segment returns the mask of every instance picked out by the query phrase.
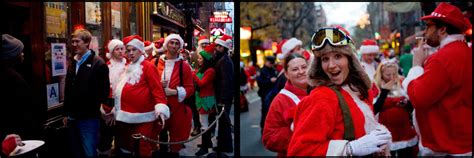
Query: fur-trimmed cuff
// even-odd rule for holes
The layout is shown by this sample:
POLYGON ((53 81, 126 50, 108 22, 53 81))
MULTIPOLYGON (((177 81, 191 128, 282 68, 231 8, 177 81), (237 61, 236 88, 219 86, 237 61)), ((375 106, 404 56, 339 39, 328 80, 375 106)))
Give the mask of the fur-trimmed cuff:
POLYGON ((292 122, 290 126, 291 131, 294 132, 294 122, 292 122))
POLYGON ((405 98, 406 96, 409 100, 408 94, 407 92, 409 83, 414 80, 420 76, 424 73, 424 69, 420 66, 415 66, 410 69, 408 74, 404 81, 402 83, 402 88, 404 92, 404 93, 401 94, 406 94, 405 98))
POLYGON ((163 114, 166 117, 164 118, 165 120, 170 118, 170 111, 167 105, 160 103, 159 103, 155 105, 155 112, 159 112, 163 114))
POLYGON ((104 115, 111 114, 109 113, 114 113, 115 109, 115 107, 112 107, 112 108, 105 106, 107 107, 105 107, 101 105, 100 108, 100 112, 104 115))
POLYGON ((177 90, 178 100, 180 103, 183 102, 186 96, 186 91, 184 87, 178 86, 176 90, 177 90))
POLYGON ((330 140, 329 143, 327 151, 326 156, 346 156, 347 154, 346 150, 346 145, 348 141, 349 140, 330 140))

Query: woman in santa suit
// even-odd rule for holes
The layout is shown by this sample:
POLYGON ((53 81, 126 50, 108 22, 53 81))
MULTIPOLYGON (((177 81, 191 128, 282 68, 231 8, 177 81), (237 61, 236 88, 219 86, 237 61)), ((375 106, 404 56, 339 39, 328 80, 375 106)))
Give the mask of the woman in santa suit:
POLYGON ((381 91, 380 95, 374 105, 374 112, 378 117, 378 121, 389 129, 392 135, 392 143, 390 147, 391 153, 392 156, 411 157, 416 156, 414 148, 418 141, 418 137, 416 136, 416 132, 410 122, 411 115, 409 114, 413 111, 411 104, 402 94, 402 90, 401 85, 404 77, 398 74, 398 64, 394 61, 386 61, 379 65, 375 73, 374 81, 379 88, 380 86, 381 91))
POLYGON ((266 148, 272 151, 278 152, 278 156, 286 156, 289 142, 292 134, 291 125, 293 121, 294 112, 297 104, 306 96, 308 95, 308 87, 306 71, 308 66, 307 61, 301 54, 293 53, 287 56, 283 61, 284 74, 288 80, 285 85, 285 86, 275 97, 271 103, 269 111, 266 118, 263 132, 262 141, 266 148))
MULTIPOLYGON (((107 64, 109 68, 110 90, 109 97, 111 99, 114 97, 113 92, 116 88, 117 84, 119 81, 121 76, 125 71, 126 59, 123 57, 125 53, 125 47, 122 41, 117 39, 113 39, 107 44, 106 51, 107 51, 106 56, 109 60, 107 64)), ((102 118, 100 122, 100 138, 98 146, 99 155, 109 155, 112 144, 114 133, 114 129, 115 120, 113 107, 110 107, 102 105, 100 109, 102 118)))
MULTIPOLYGON (((165 39, 163 46, 165 50, 165 55, 160 56, 157 67, 162 86, 166 94, 169 107, 172 114, 170 118, 166 122, 166 128, 169 132, 170 142, 174 142, 186 140, 190 134, 192 119, 192 111, 183 101, 194 94, 194 89, 192 73, 190 65, 186 62, 183 59, 179 54, 179 50, 183 49, 184 41, 178 34, 170 34, 165 39)), ((179 156, 179 152, 182 148, 182 144, 174 144, 169 146, 171 151, 169 156, 174 157, 179 156)))
POLYGON ((294 117, 294 132, 289 144, 288 151, 288 156, 298 156, 302 155, 307 156, 322 156, 326 155, 337 156, 364 156, 373 154, 382 155, 390 155, 389 150, 391 139, 391 134, 384 126, 377 123, 372 110, 372 97, 369 92, 371 83, 369 78, 361 66, 356 56, 356 52, 349 34, 343 28, 337 27, 321 28, 313 35, 311 46, 315 57, 308 71, 308 81, 310 85, 315 87, 308 96, 302 99, 298 105, 294 117))
MULTIPOLYGON (((212 56, 214 50, 215 44, 212 44, 205 47, 198 55, 198 59, 197 59, 199 67, 193 76, 194 81, 199 89, 196 89, 196 107, 199 112, 201 125, 202 130, 208 128, 210 123, 209 116, 210 113, 215 113, 216 103, 214 84, 215 74, 214 66, 212 56)), ((209 131, 202 135, 202 144, 199 151, 194 155, 199 156, 209 153, 208 149, 213 147, 211 139, 211 132, 209 131)))
MULTIPOLYGON (((117 133, 115 148, 122 153, 129 154, 133 149, 133 141, 132 134, 139 133, 152 139, 157 139, 158 134, 161 129, 165 119, 168 119, 170 115, 170 111, 168 107, 163 88, 161 87, 159 75, 152 63, 145 61, 144 52, 144 44, 142 38, 137 35, 124 37, 123 41, 126 46, 126 54, 130 63, 125 67, 125 73, 121 78, 114 93, 115 99, 115 114, 117 133)), ((149 157, 156 148, 156 144, 142 140, 140 140, 140 155, 142 156, 149 157)))

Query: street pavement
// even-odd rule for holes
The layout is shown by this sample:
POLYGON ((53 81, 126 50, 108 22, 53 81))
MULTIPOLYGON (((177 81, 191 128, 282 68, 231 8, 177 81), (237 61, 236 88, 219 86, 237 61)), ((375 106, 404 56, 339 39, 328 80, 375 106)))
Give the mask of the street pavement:
POLYGON ((257 94, 257 89, 249 91, 246 95, 249 103, 249 112, 244 112, 240 114, 240 144, 241 156, 277 156, 277 153, 267 150, 263 145, 261 141, 261 136, 260 132, 261 130, 260 126, 261 110, 261 103, 260 98, 257 94))

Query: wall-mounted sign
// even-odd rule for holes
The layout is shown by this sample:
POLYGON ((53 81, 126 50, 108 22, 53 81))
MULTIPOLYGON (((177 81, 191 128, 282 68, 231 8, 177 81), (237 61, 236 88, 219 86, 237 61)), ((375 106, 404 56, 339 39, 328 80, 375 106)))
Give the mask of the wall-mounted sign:
POLYGON ((112 23, 112 27, 115 28, 120 29, 121 27, 121 3, 119 2, 111 2, 111 11, 112 23))
POLYGON ((48 84, 47 87, 47 98, 48 108, 49 108, 58 104, 59 104, 59 92, 58 83, 54 83, 52 84, 48 84))
POLYGON ((67 70, 66 65, 66 44, 64 43, 51 43, 51 53, 52 69, 52 76, 57 76, 66 75, 67 70))
POLYGON ((85 19, 87 24, 91 24, 98 25, 101 23, 101 13, 100 2, 85 2, 85 5, 86 19, 85 19))
POLYGON ((61 38, 66 38, 67 26, 67 7, 65 2, 45 2, 45 14, 46 32, 46 36, 50 37, 61 38))
POLYGON ((225 32, 223 28, 214 28, 212 29, 211 30, 211 35, 216 36, 220 36, 224 34, 225 34, 225 32))
POLYGON ((210 20, 210 22, 215 23, 232 23, 232 18, 229 17, 225 18, 221 18, 211 17, 210 20))
POLYGON ((159 4, 155 5, 154 6, 154 13, 156 13, 156 14, 172 20, 172 22, 177 23, 177 24, 182 26, 183 28, 185 25, 185 16, 182 12, 178 10, 173 6, 165 2, 154 2, 159 4))

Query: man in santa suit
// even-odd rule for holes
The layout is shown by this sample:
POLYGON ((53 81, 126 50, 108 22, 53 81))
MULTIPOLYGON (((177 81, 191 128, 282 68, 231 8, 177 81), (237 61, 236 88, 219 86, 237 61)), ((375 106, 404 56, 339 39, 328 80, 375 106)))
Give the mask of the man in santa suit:
MULTIPOLYGON (((116 86, 121 76, 125 71, 126 59, 123 57, 125 53, 125 47, 122 41, 117 39, 113 39, 107 44, 106 51, 106 56, 109 60, 107 63, 109 70, 110 89, 109 98, 113 99, 113 92, 116 88, 116 86)), ((100 122, 100 138, 98 146, 99 155, 109 155, 112 144, 114 133, 114 125, 115 121, 113 108, 108 106, 101 106, 100 110, 102 114, 102 118, 100 122)))
MULTIPOLYGON (((123 41, 126 46, 126 54, 130 62, 125 69, 125 73, 121 78, 114 93, 115 99, 115 114, 117 133, 115 149, 121 150, 118 152, 127 154, 133 150, 133 141, 132 134, 140 133, 145 136, 156 140, 158 134, 161 129, 165 119, 168 119, 170 115, 170 111, 166 103, 167 103, 164 92, 161 86, 158 73, 152 64, 144 59, 144 44, 142 38, 137 35, 124 37, 123 41)), ((140 140, 140 155, 145 156, 151 156, 152 152, 156 149, 156 144, 142 140, 140 140)))
POLYGON ((155 44, 149 41, 145 41, 144 43, 145 47, 145 54, 144 54, 146 58, 145 60, 150 61, 152 60, 155 53, 154 54, 156 47, 155 49, 155 44))
MULTIPOLYGON (((172 114, 170 118, 166 122, 166 128, 169 132, 170 142, 174 142, 186 140, 190 134, 192 119, 192 112, 188 105, 185 105, 183 101, 194 94, 194 88, 191 68, 187 62, 186 63, 180 55, 179 57, 179 50, 183 48, 184 42, 182 38, 177 34, 170 34, 165 39, 163 46, 165 50, 165 54, 159 57, 157 68, 159 77, 161 81, 161 84, 164 89, 170 110, 172 114)), ((178 157, 182 146, 181 144, 170 145, 170 157, 178 157)))
POLYGON ((361 48, 360 46, 361 60, 361 64, 365 71, 368 75, 371 81, 373 82, 374 79, 375 71, 378 65, 375 59, 380 53, 379 48, 375 40, 365 39, 362 43, 361 48))
POLYGON ((438 47, 438 51, 430 55, 427 50, 423 49, 423 42, 419 42, 417 51, 414 51, 413 61, 413 65, 402 85, 405 89, 414 109, 413 121, 415 129, 420 137, 419 149, 422 156, 472 156, 472 48, 469 48, 462 33, 472 27, 468 19, 464 17, 461 11, 456 7, 447 3, 441 3, 431 14, 421 18, 426 24, 424 35, 427 44, 433 47, 438 47))

